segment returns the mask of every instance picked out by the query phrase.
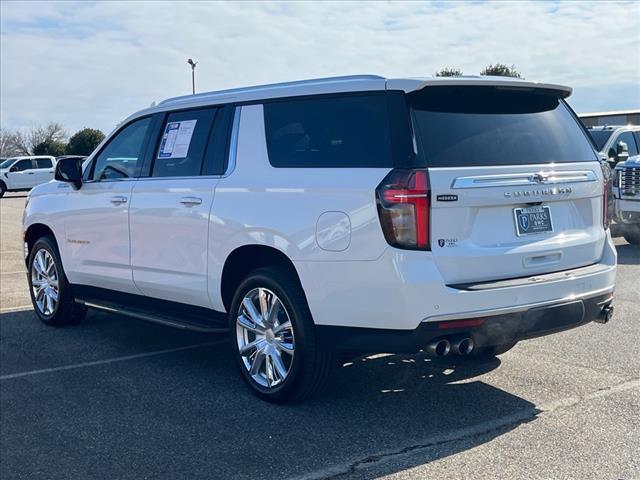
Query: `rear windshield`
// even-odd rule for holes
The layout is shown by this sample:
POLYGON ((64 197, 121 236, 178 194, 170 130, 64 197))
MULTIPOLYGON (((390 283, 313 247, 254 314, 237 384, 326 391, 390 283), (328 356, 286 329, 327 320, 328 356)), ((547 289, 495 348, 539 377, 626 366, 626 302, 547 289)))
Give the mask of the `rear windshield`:
POLYGON ((506 90, 493 87, 429 87, 408 96, 413 115, 421 155, 430 167, 535 164, 587 161, 597 161, 597 156, 585 132, 563 101, 552 95, 544 92, 506 90))
POLYGON ((596 145, 598 150, 601 151, 608 140, 611 136, 613 132, 612 130, 588 130, 596 145))

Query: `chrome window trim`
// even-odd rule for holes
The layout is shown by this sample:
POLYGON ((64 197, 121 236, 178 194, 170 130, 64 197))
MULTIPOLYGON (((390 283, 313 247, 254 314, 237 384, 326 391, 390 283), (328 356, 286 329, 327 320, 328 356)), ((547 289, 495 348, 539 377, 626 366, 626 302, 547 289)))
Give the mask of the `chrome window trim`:
POLYGON ((537 172, 530 172, 514 174, 506 174, 486 175, 459 177, 452 182, 451 189, 465 189, 495 187, 528 186, 536 186, 553 185, 569 183, 594 182, 598 180, 597 174, 592 170, 566 171, 546 171, 542 170, 537 172), (536 181, 535 178, 541 176, 546 178, 542 181, 536 181))

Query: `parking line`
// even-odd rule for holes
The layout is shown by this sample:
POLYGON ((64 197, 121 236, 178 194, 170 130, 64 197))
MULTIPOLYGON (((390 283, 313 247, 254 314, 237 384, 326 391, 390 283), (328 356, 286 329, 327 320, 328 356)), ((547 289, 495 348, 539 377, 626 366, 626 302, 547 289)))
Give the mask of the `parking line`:
POLYGON ((42 374, 88 367, 108 364, 148 357, 156 356, 164 354, 193 349, 222 343, 227 340, 221 340, 167 349, 126 356, 112 358, 108 359, 56 367, 29 371, 0 376, 0 381, 42 374))
POLYGON ((24 311, 33 310, 33 306, 30 304, 26 305, 18 306, 14 307, 0 308, 0 314, 16 312, 24 311))

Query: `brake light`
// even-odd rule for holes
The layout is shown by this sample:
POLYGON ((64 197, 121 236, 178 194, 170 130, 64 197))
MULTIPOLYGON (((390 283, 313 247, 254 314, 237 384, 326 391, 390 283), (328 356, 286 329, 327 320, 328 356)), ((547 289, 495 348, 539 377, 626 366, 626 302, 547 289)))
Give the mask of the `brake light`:
POLYGON ((386 241, 393 246, 405 249, 430 250, 429 236, 430 224, 430 193, 428 173, 426 170, 406 170, 394 169, 385 178, 376 189, 379 218, 386 241))
POLYGON ((610 213, 609 206, 609 199, 610 191, 612 187, 612 173, 610 168, 608 165, 602 164, 601 166, 603 173, 603 215, 603 226, 605 230, 609 228, 611 223, 610 213))

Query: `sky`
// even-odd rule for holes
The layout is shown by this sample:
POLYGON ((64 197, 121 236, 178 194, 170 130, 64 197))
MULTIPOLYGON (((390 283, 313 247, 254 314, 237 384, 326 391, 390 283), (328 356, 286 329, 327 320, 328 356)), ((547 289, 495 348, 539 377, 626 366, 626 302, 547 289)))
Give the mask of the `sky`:
POLYGON ((640 107, 640 1, 612 2, 441 1, 423 2, 292 2, 288 3, 216 2, 35 2, 1 1, 0 6, 0 126, 12 129, 58 121, 71 133, 85 126, 107 131, 130 114, 164 98, 191 93, 189 58, 196 60, 196 89, 201 91, 328 76, 370 73, 388 77, 429 76, 445 66, 456 66, 468 74, 476 74, 489 63, 515 64, 527 79, 573 86, 574 94, 568 101, 578 113, 640 107))

